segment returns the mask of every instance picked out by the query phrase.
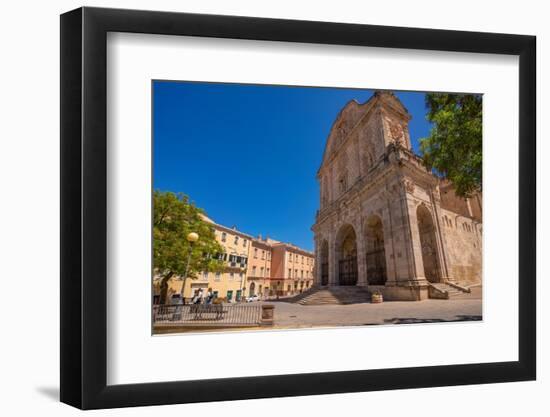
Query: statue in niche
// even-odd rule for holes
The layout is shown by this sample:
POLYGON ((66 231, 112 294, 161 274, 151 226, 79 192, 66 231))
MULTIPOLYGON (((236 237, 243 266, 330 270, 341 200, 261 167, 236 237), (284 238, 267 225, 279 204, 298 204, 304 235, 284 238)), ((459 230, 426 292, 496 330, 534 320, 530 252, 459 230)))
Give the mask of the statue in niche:
POLYGON ((391 123, 389 128, 390 132, 391 138, 395 145, 403 145, 404 141, 404 134, 403 127, 398 123, 391 123))

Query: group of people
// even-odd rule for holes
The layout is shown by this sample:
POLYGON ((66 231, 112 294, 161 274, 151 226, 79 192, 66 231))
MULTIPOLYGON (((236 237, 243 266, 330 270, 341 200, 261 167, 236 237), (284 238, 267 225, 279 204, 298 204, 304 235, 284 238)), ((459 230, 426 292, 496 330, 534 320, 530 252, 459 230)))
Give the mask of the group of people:
POLYGON ((201 287, 199 290, 195 290, 194 296, 192 297, 191 302, 193 304, 211 304, 215 298, 213 293, 211 289, 208 289, 206 296, 204 296, 203 290, 201 287))

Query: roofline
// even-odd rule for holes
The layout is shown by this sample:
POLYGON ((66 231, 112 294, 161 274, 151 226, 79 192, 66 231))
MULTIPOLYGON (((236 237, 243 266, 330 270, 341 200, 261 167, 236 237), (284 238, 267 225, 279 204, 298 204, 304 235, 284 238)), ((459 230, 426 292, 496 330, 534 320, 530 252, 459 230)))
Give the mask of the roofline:
POLYGON ((248 238, 252 242, 260 244, 266 247, 271 248, 282 246, 288 247, 288 248, 302 252, 309 255, 314 255, 314 252, 311 252, 292 244, 293 243, 280 242, 270 243, 257 237, 251 235, 240 231, 241 230, 231 228, 217 223, 212 219, 204 214, 203 216, 209 220, 203 219, 203 220, 210 224, 215 228, 225 231, 240 235, 240 236, 248 238))

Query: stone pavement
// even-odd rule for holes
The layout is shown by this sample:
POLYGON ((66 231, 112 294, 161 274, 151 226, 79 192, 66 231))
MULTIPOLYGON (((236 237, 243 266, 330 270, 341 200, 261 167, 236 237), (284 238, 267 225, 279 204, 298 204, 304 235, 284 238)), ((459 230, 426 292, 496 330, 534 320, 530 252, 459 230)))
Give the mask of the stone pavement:
POLYGON ((482 320, 482 310, 481 289, 474 289, 472 293, 458 299, 444 300, 430 299, 416 302, 400 301, 384 302, 380 304, 367 303, 346 305, 311 305, 307 306, 280 301, 268 302, 275 306, 274 328, 290 328, 329 327, 351 325, 404 324, 411 323, 422 323, 482 320))

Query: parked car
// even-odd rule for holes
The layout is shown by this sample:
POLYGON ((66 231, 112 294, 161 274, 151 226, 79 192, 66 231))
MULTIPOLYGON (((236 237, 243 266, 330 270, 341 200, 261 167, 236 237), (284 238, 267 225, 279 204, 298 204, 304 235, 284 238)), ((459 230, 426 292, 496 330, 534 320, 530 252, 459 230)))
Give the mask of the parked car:
POLYGON ((259 301, 259 299, 258 295, 254 295, 250 296, 246 298, 246 302, 250 302, 259 301))

